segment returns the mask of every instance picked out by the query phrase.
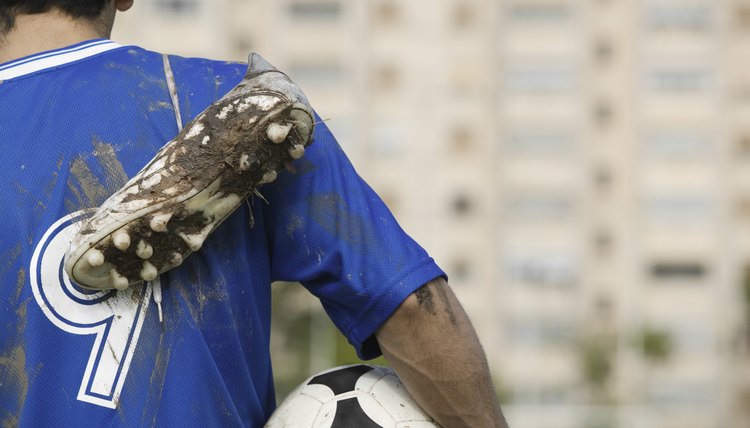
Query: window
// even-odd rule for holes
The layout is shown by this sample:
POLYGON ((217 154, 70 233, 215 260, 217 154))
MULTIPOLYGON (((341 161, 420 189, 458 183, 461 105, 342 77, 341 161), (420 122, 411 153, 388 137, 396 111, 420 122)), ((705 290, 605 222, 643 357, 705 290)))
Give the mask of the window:
POLYGON ((686 384, 684 383, 676 384, 661 382, 653 382, 648 387, 646 394, 646 400, 650 403, 659 406, 704 406, 709 405, 715 401, 718 395, 716 390, 709 384, 686 384))
POLYGON ((452 198, 451 205, 452 213, 457 217, 465 217, 470 215, 473 213, 475 205, 473 200, 467 193, 461 193, 456 195, 452 198))
POLYGON ((556 194, 534 193, 529 193, 525 194, 518 194, 507 199, 505 211, 510 218, 523 221, 561 221, 569 219, 574 215, 575 205, 571 198, 564 195, 556 194))
POLYGON ((553 24, 557 25, 565 23, 569 21, 571 17, 571 11, 568 5, 564 2, 553 2, 549 1, 545 2, 518 2, 509 6, 508 15, 511 23, 529 25, 549 25, 553 24))
POLYGON ((334 20, 338 18, 341 13, 341 4, 337 1, 298 1, 290 3, 289 7, 289 13, 293 18, 303 20, 334 20))
POLYGON ((508 334, 510 339, 514 342, 520 345, 533 345, 537 346, 550 345, 556 346, 572 344, 576 338, 576 326, 568 320, 554 319, 517 319, 510 322, 508 326, 508 334))
POLYGON ((693 194, 681 194, 673 192, 668 194, 654 195, 647 198, 645 204, 645 209, 647 217, 651 220, 658 221, 681 221, 702 222, 707 220, 713 215, 715 207, 711 200, 707 197, 693 194))
POLYGON ((706 266, 698 262, 685 262, 663 261, 653 263, 650 267, 650 272, 652 277, 659 280, 682 280, 686 279, 691 280, 699 280, 706 276, 706 266))
POLYGON ((713 82, 714 78, 713 73, 706 69, 696 69, 682 68, 678 69, 662 68, 658 68, 646 72, 646 84, 649 90, 665 93, 677 93, 698 92, 710 90, 713 86, 713 82))
POLYGON ((528 130, 510 134, 505 141, 505 145, 508 150, 516 154, 549 155, 558 156, 572 150, 574 146, 573 137, 564 131, 544 131, 528 130))
POLYGON ((552 63, 540 63, 538 64, 514 65, 507 70, 505 78, 505 85, 508 91, 534 93, 555 93, 572 91, 575 87, 577 82, 577 77, 573 67, 569 66, 552 63))
POLYGON ((667 333, 670 337, 676 351, 692 354, 696 352, 703 352, 710 351, 714 345, 714 338, 708 326, 695 323, 694 321, 688 320, 680 320, 680 324, 666 325, 659 326, 659 329, 667 333))
POLYGON ((650 7, 646 9, 645 20, 647 28, 657 31, 707 32, 712 28, 714 18, 712 12, 713 9, 706 5, 676 3, 669 5, 659 5, 650 7))
POLYGON ((561 251, 539 250, 531 251, 520 251, 510 254, 505 260, 506 276, 511 280, 525 286, 558 288, 571 287, 577 283, 577 261, 571 254, 561 251))
POLYGON ((643 151, 647 156, 671 159, 698 158, 702 158, 707 155, 711 148, 712 142, 708 135, 689 131, 676 130, 674 131, 662 131, 649 133, 643 138, 642 143, 643 151))

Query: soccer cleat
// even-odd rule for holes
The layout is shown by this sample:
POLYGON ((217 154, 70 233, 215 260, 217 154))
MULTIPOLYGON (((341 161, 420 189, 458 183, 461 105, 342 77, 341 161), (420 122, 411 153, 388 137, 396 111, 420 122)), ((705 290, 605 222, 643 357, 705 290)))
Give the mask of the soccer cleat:
POLYGON ((246 78, 219 101, 210 106, 184 128, 180 134, 165 145, 147 165, 122 188, 110 197, 93 215, 74 238, 65 258, 65 271, 72 280, 83 287, 97 289, 122 289, 139 282, 152 280, 162 273, 179 265, 192 252, 199 250, 205 241, 221 222, 262 185, 275 181, 278 172, 303 155, 305 146, 310 144, 314 124, 313 111, 301 90, 286 76, 256 54, 251 54, 246 78))

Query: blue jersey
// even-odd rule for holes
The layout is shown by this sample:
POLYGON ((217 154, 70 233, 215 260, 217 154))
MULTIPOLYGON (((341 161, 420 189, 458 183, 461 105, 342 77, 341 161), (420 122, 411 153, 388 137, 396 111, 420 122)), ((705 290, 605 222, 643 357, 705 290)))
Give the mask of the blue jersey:
MULTIPOLYGON (((424 283, 443 274, 426 252, 403 232, 382 202, 356 173, 324 123, 316 124, 314 143, 296 164, 297 174, 281 173, 277 181, 261 189, 268 203, 257 200, 236 211, 211 236, 200 251, 188 257, 182 266, 162 276, 164 323, 159 323, 149 283, 123 291, 86 291, 71 283, 62 269, 63 254, 84 217, 144 166, 162 145, 178 134, 175 111, 166 81, 162 55, 136 47, 119 45, 107 40, 94 40, 0 65, 0 171, 4 221, 0 227, 0 426, 261 426, 275 406, 269 345, 271 281, 299 281, 319 298, 332 320, 365 359, 380 354, 373 334, 407 296, 424 283)), ((182 119, 187 122, 237 84, 244 75, 246 65, 170 56, 182 119)))

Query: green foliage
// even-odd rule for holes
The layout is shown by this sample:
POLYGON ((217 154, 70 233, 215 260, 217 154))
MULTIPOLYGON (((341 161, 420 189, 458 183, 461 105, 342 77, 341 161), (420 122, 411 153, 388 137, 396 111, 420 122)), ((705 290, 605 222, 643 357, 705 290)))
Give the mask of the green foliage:
MULTIPOLYGON (((310 364, 311 353, 321 349, 311 349, 311 346, 332 346, 336 348, 322 353, 330 355, 330 361, 325 362, 326 368, 361 363, 354 349, 323 312, 320 302, 299 284, 289 283, 276 283, 272 289, 272 328, 271 345, 277 400, 281 401, 292 390, 316 371, 310 364), (311 345, 312 322, 317 334, 334 338, 328 343, 315 342, 311 345)), ((367 362, 371 364, 387 366, 387 361, 382 357, 367 362)))
MULTIPOLYGON (((331 328, 335 330, 336 342, 335 340, 336 346, 335 359, 334 366, 348 365, 362 363, 362 360, 358 357, 354 348, 348 341, 344 335, 342 334, 331 324, 331 328)), ((375 359, 367 361, 368 364, 371 364, 383 366, 388 366, 388 362, 382 356, 375 359)))
POLYGON ((638 345, 642 351, 644 358, 652 362, 656 363, 665 361, 670 357, 673 350, 673 341, 670 335, 666 332, 647 327, 645 327, 639 334, 638 341, 638 345))
POLYGON ((583 377, 586 383, 600 390, 605 388, 607 382, 611 376, 613 369, 613 365, 612 360, 615 348, 611 340, 601 335, 596 335, 583 340, 580 347, 580 352, 582 364, 582 371, 583 377))
POLYGON ((309 325, 311 320, 310 299, 306 296, 307 292, 300 286, 293 284, 282 283, 273 285, 272 292, 272 320, 271 351, 274 370, 277 400, 281 401, 293 389, 310 375, 308 356, 310 351, 309 325))

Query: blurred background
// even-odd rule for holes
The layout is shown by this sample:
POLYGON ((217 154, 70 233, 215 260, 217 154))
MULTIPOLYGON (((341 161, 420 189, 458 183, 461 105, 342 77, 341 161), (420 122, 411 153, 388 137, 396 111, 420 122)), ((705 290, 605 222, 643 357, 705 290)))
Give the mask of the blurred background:
MULTIPOLYGON (((141 0, 116 22, 115 41, 183 55, 242 61, 254 50, 288 73, 303 88, 365 179, 379 192, 401 223, 443 266, 483 340, 503 408, 512 426, 528 428, 678 428, 750 428, 750 0, 141 0)), ((280 398, 315 371, 357 360, 315 301, 297 284, 276 285, 273 355, 280 398)))

